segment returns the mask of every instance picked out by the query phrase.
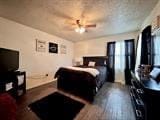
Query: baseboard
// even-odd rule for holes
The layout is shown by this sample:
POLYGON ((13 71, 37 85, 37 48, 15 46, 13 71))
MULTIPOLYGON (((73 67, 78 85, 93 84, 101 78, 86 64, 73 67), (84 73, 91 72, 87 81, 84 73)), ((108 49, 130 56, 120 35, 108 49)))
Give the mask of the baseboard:
POLYGON ((28 86, 26 89, 28 90, 42 85, 48 84, 48 83, 56 81, 56 79, 53 79, 53 80, 42 82, 38 84, 36 84, 32 86, 28 86))

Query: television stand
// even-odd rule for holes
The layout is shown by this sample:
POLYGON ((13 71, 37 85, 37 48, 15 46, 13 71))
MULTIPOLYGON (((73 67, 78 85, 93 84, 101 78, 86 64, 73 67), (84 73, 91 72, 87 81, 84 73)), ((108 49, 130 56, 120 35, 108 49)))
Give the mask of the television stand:
POLYGON ((8 72, 1 74, 0 75, 0 93, 4 93, 6 92, 8 93, 15 98, 17 98, 26 93, 26 72, 24 71, 11 71, 13 72, 8 72))

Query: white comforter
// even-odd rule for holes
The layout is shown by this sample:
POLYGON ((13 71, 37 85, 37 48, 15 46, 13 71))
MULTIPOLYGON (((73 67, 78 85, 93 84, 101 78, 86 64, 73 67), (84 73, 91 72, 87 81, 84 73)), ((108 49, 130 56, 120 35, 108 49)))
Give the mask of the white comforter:
POLYGON ((92 68, 88 68, 74 67, 65 67, 65 68, 74 70, 87 72, 94 76, 95 78, 98 74, 99 76, 99 71, 96 69, 92 68))

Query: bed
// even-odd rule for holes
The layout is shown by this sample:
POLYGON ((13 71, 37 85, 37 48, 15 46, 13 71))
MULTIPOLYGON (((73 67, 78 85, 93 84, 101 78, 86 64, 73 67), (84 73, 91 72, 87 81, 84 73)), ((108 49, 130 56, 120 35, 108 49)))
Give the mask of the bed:
POLYGON ((76 70, 71 68, 65 67, 63 67, 59 68, 55 75, 55 78, 57 78, 57 85, 58 89, 62 90, 66 92, 69 92, 75 95, 77 95, 89 101, 93 101, 96 94, 105 82, 107 78, 107 67, 106 63, 107 59, 105 56, 100 56, 96 57, 83 57, 83 65, 79 66, 78 66, 80 70, 76 70), (98 74, 94 75, 86 71, 85 72, 86 68, 87 70, 91 68, 92 69, 94 73, 98 71, 98 74), (95 65, 89 66, 88 66, 92 61, 92 64, 94 61, 95 65), (83 67, 85 70, 81 70, 83 67))

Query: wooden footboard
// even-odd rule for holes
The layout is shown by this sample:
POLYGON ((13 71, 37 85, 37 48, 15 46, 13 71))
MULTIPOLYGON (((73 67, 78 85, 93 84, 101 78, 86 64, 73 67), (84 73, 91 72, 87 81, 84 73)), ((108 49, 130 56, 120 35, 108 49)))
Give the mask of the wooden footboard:
POLYGON ((73 94, 81 97, 84 99, 88 100, 88 101, 92 102, 96 93, 96 86, 92 84, 86 80, 84 79, 86 78, 82 79, 79 79, 75 78, 79 76, 76 76, 72 75, 71 77, 66 78, 62 77, 62 76, 58 78, 58 89, 60 89, 73 94))

